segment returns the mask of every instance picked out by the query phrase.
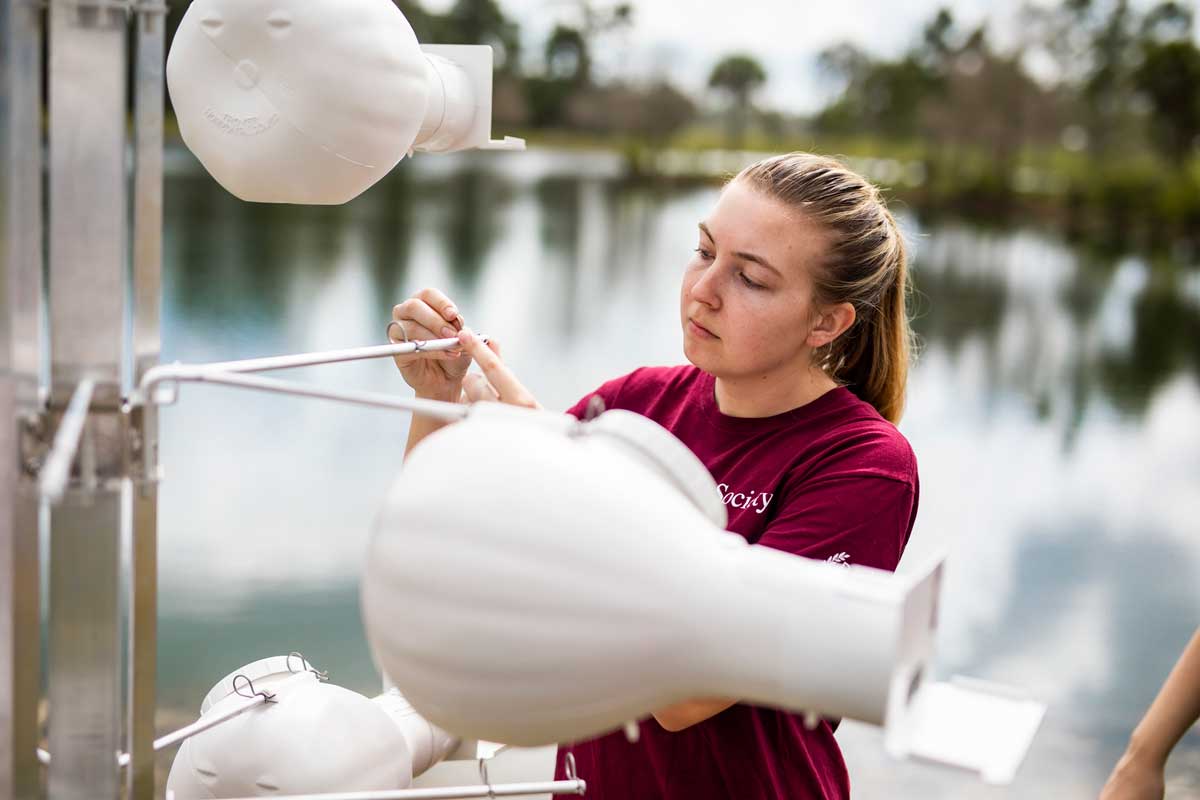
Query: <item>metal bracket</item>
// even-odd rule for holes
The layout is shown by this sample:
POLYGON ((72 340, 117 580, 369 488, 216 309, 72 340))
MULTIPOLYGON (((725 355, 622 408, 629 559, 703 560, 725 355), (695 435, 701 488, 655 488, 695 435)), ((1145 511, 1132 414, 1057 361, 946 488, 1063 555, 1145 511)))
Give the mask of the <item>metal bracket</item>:
MULTIPOLYGON (((135 488, 150 484, 157 484, 161 479, 157 456, 148 464, 145 455, 145 407, 135 406, 125 409, 90 408, 87 415, 87 426, 73 462, 70 485, 97 486, 128 476, 135 488)), ((34 479, 39 478, 53 450, 55 437, 65 415, 65 409, 52 407, 39 412, 22 415, 19 420, 19 463, 23 474, 34 479)))
POLYGON ((47 430, 46 412, 41 411, 22 415, 18 418, 19 439, 18 446, 20 468, 27 477, 36 478, 45 462, 52 445, 52 439, 47 430))

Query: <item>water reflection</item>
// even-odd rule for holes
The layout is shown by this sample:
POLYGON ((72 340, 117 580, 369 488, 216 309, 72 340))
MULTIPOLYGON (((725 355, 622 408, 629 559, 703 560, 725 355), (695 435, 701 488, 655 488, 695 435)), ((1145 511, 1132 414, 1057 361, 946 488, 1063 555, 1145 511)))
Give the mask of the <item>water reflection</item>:
MULTIPOLYGON (((902 428, 917 452, 922 474, 922 505, 906 565, 939 548, 951 553, 939 642, 942 673, 961 671, 1027 687, 1054 706, 1012 796, 1093 797, 1124 736, 1150 699, 1200 616, 1194 520, 1200 515, 1200 280, 1194 266, 1078 251, 1035 231, 989 232, 906 216, 916 249, 917 329, 924 342, 902 428)), ((507 360, 547 408, 565 408, 600 382, 642 364, 682 363, 677 288, 701 219, 715 201, 715 190, 632 186, 617 181, 609 157, 531 153, 414 161, 346 206, 301 208, 240 203, 199 172, 175 176, 167 186, 164 360, 203 361, 379 343, 392 306, 422 286, 437 285, 454 298, 470 324, 501 339, 507 360)), ((179 404, 163 413, 161 703, 185 714, 222 674, 255 657, 300 649, 343 684, 370 694, 377 686, 358 617, 356 579, 374 514, 399 467, 408 421, 402 414, 188 385, 179 404)), ((992 797, 993 792, 929 767, 888 763, 873 732, 849 725, 842 735, 859 797, 992 797)), ((280 377, 393 393, 409 392, 389 360, 295 370, 280 377)), ((1173 765, 1200 758, 1200 736, 1191 735, 1173 765)))

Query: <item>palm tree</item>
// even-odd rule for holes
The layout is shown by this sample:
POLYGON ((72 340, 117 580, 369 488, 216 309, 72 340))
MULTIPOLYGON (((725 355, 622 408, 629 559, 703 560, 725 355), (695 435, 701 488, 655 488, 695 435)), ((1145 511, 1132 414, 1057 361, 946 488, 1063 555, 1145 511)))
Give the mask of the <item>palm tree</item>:
POLYGON ((767 77, 763 68, 753 57, 742 54, 728 55, 715 65, 708 81, 709 87, 724 91, 732 97, 729 121, 729 130, 732 147, 741 147, 751 105, 751 94, 765 83, 767 77))

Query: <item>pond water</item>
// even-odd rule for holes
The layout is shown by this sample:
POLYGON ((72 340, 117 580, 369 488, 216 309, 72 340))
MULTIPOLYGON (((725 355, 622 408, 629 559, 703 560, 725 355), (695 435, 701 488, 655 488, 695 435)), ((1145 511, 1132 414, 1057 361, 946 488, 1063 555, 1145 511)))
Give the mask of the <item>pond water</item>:
MULTIPOLYGON (((938 639, 938 676, 961 673, 1025 688, 1050 708, 1015 786, 1000 790, 934 766, 888 761, 876 729, 848 723, 839 731, 857 798, 1093 797, 1200 618, 1200 267, 1067 244, 1053 234, 1027 229, 986 230, 951 221, 929 221, 897 206, 915 248, 915 327, 922 340, 901 429, 917 453, 922 485, 920 510, 905 565, 940 548, 950 553, 938 639)), ((423 286, 438 286, 455 300, 469 324, 500 339, 508 363, 547 408, 563 410, 603 381, 645 364, 684 363, 678 319, 678 280, 717 189, 630 185, 611 155, 540 152, 417 159, 344 207, 246 205, 226 193, 183 152, 173 152, 166 192, 163 361, 203 362, 384 343, 392 306, 423 286)), ((342 685, 373 695, 379 686, 359 617, 358 577, 374 515, 402 463, 408 415, 190 383, 162 414, 160 525, 159 703, 163 726, 194 717, 208 688, 230 670, 261 657, 299 650, 342 685)), ((411 396, 390 358, 274 373, 280 378, 411 396)), ((1169 797, 1200 797, 1200 733, 1190 733, 1169 763, 1169 797)))

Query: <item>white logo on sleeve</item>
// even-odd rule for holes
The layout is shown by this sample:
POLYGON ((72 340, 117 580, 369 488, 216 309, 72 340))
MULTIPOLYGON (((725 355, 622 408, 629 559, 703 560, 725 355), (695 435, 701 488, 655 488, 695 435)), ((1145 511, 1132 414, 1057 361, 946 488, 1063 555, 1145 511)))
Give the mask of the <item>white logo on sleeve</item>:
POLYGON ((840 552, 826 559, 830 563, 848 567, 850 557, 848 553, 844 552, 840 552))
POLYGON ((774 495, 770 493, 755 491, 747 492, 737 492, 731 491, 728 484, 722 483, 717 487, 721 493, 725 504, 738 509, 754 509, 757 514, 763 514, 774 495))

